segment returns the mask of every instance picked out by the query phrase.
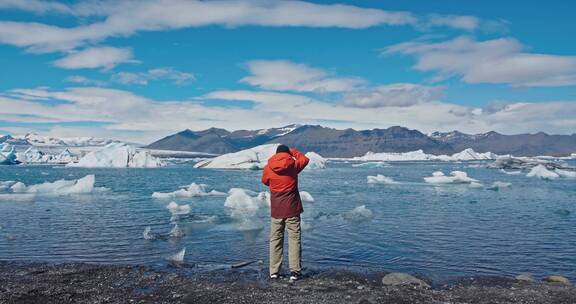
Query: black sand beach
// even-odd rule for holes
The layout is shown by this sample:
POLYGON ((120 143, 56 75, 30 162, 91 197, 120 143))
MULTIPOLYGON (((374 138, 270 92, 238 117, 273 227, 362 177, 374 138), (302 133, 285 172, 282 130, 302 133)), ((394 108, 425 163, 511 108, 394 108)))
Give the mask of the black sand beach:
POLYGON ((286 280, 271 282, 267 279, 263 270, 253 269, 217 271, 187 274, 177 268, 160 271, 145 267, 79 264, 39 264, 0 262, 0 303, 251 303, 466 303, 576 303, 576 288, 556 283, 518 281, 512 278, 481 277, 475 278, 465 278, 431 288, 413 286, 384 286, 380 278, 386 273, 359 273, 344 271, 325 271, 312 273, 303 280, 293 283, 286 280))

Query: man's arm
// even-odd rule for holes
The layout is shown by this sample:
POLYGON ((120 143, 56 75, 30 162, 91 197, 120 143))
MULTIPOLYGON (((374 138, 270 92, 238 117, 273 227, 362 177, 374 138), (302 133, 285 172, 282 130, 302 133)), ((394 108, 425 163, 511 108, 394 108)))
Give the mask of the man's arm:
POLYGON ((295 168, 297 173, 299 173, 306 167, 309 162, 309 158, 307 157, 302 153, 296 149, 294 148, 290 148, 290 152, 291 154, 295 159, 295 168))
POLYGON ((269 176, 268 169, 270 169, 266 165, 262 173, 261 181, 264 185, 269 186, 270 179, 269 176))

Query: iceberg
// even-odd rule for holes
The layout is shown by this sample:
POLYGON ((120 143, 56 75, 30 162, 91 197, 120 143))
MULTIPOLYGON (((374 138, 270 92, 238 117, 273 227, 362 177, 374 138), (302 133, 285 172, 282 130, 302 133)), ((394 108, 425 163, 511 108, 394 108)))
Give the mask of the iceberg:
POLYGON ((417 161, 432 160, 435 156, 424 153, 423 150, 417 150, 415 151, 398 153, 394 152, 384 152, 380 153, 368 152, 363 156, 359 157, 354 157, 350 160, 359 161, 417 161))
MULTIPOLYGON (((214 158, 204 160, 199 162, 194 165, 194 168, 223 169, 239 169, 260 170, 265 167, 269 158, 275 154, 278 144, 266 144, 232 153, 224 154, 214 158)), ((309 152, 305 155, 311 159, 306 169, 320 169, 325 168, 326 160, 321 156, 313 152, 309 152)))
POLYGON ((377 176, 367 176, 367 183, 370 184, 386 184, 390 185, 395 184, 399 184, 399 182, 395 181, 391 178, 380 174, 375 175, 377 176))
POLYGON ((491 160, 495 159, 499 156, 491 152, 479 153, 470 148, 468 148, 458 153, 456 153, 449 157, 449 160, 454 161, 460 161, 481 160, 491 160))
POLYGON ((84 156, 76 163, 70 163, 66 166, 75 167, 97 167, 120 168, 141 168, 160 167, 165 165, 165 163, 159 159, 153 156, 147 151, 139 151, 133 146, 123 143, 112 143, 107 145, 103 148, 89 153, 84 156))
POLYGON ((188 186, 173 192, 169 192, 165 193, 161 192, 154 192, 152 195, 153 198, 162 199, 187 198, 195 197, 216 196, 226 196, 226 193, 221 192, 214 190, 206 191, 207 184, 199 184, 193 183, 188 186))
POLYGON ((528 172, 526 176, 529 177, 537 177, 543 179, 550 180, 557 179, 561 176, 559 174, 553 171, 547 169, 546 166, 540 164, 534 167, 528 172))
POLYGON ((501 172, 508 175, 515 175, 522 174, 522 172, 520 171, 507 171, 504 169, 500 169, 500 173, 501 172))
POLYGON ((25 152, 21 153, 17 153, 17 159, 23 163, 32 164, 45 164, 49 163, 54 164, 65 164, 73 162, 78 161, 78 157, 70 152, 67 148, 58 154, 54 155, 45 153, 34 146, 30 146, 25 152))
POLYGON ((0 165, 13 165, 18 164, 21 162, 17 160, 17 155, 14 146, 5 143, 1 143, 0 146, 0 165))
POLYGON ((80 194, 91 193, 97 191, 104 191, 108 189, 101 187, 94 187, 95 179, 95 175, 86 175, 85 177, 75 180, 60 180, 27 186, 21 182, 16 182, 11 185, 9 189, 9 193, 18 194, 31 194, 54 195, 61 195, 80 194))
POLYGON ((351 160, 358 161, 428 161, 432 160, 449 161, 460 161, 483 160, 488 160, 495 159, 499 156, 491 152, 479 153, 470 148, 469 148, 452 155, 436 155, 424 153, 424 150, 419 150, 407 152, 380 152, 382 153, 367 152, 364 156, 351 158, 351 160))
POLYGON ((456 184, 478 182, 478 180, 468 177, 466 172, 460 171, 451 171, 450 176, 446 176, 442 171, 435 171, 431 177, 424 177, 425 182, 435 184, 456 184))

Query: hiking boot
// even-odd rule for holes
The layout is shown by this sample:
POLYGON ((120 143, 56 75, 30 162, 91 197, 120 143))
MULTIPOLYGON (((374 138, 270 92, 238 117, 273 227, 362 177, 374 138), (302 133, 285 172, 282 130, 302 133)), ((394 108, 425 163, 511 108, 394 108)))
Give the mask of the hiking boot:
POLYGON ((270 274, 270 279, 275 280, 279 278, 279 274, 277 273, 273 273, 275 274, 270 274))
POLYGON ((302 278, 302 276, 301 272, 297 271, 299 272, 292 271, 294 272, 291 272, 290 277, 290 281, 294 281, 298 280, 302 278))

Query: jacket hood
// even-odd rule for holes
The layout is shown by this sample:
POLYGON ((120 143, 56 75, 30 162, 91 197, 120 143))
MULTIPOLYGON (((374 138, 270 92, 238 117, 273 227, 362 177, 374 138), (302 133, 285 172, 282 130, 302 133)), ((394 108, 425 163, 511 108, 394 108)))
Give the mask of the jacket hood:
POLYGON ((282 153, 277 153, 271 157, 268 161, 268 165, 272 171, 273 171, 278 174, 286 174, 289 170, 293 168, 295 164, 295 162, 292 156, 288 153, 282 153))

